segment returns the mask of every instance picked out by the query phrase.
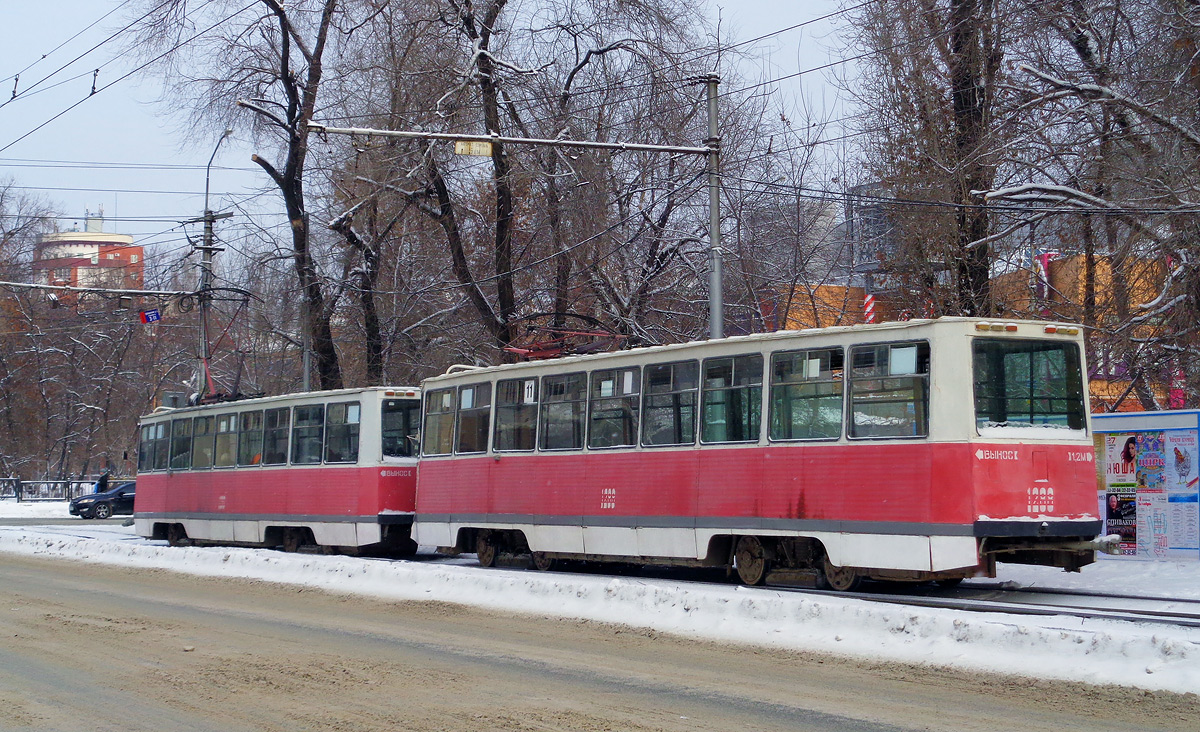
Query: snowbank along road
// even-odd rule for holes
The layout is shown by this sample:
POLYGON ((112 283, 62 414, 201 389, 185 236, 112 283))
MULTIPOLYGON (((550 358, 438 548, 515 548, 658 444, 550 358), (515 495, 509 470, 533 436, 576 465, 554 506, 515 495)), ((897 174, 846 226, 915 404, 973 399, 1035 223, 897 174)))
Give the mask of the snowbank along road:
POLYGON ((0 604, 5 620, 0 655, 0 729, 11 730, 365 730, 875 730, 1198 730, 1196 697, 1126 688, 1007 678, 882 662, 839 660, 827 655, 701 642, 613 624, 491 612, 438 602, 392 602, 252 580, 199 578, 178 573, 8 555, 0 566, 0 604))

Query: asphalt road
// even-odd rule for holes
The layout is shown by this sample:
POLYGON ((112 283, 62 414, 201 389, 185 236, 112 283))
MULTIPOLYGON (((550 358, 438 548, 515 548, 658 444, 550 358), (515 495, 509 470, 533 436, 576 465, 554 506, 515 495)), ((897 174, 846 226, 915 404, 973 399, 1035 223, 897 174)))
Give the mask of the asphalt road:
POLYGON ((485 730, 820 730, 827 731, 954 730, 1200 730, 1200 705, 1195 697, 1058 683, 1009 680, 881 663, 855 663, 822 656, 699 643, 611 625, 492 613, 436 603, 394 603, 258 582, 208 579, 173 573, 0 555, 0 730, 300 731, 485 730))

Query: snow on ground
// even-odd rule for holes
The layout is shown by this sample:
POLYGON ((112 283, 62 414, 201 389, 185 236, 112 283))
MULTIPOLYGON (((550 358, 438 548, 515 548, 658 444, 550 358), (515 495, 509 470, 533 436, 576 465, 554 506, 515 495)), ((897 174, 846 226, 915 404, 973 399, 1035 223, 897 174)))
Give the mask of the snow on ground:
POLYGON ((67 510, 67 501, 26 501, 19 503, 10 499, 1 499, 0 504, 0 518, 72 518, 67 510))
MULTIPOLYGON (((62 525, 0 527, 0 551, 143 568, 158 568, 207 576, 258 579, 401 601, 441 601, 537 615, 575 618, 647 628, 684 637, 1000 673, 1183 692, 1200 690, 1200 629, 1058 616, 1024 616, 921 608, 781 590, 653 579, 479 568, 467 563, 387 561, 233 548, 173 548, 137 537, 131 527, 82 520, 62 525)), ((1108 560, 1086 567, 1079 575, 1043 568, 1002 566, 1000 580, 1018 586, 1084 589, 1143 596, 1200 598, 1200 563, 1129 562, 1108 560)), ((0 501, 0 517, 65 517, 65 507, 0 501)))

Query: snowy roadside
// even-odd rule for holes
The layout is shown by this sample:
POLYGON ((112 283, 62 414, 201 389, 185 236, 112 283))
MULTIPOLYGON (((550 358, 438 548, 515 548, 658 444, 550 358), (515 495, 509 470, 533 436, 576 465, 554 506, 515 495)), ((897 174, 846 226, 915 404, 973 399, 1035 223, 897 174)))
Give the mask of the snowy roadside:
MULTIPOLYGON (((440 601, 524 613, 627 625, 685 637, 1042 678, 1128 686, 1185 693, 1200 689, 1200 630, 1056 616, 1040 617, 918 608, 759 588, 672 582, 664 580, 551 573, 415 562, 396 562, 232 548, 173 548, 137 537, 129 527, 83 521, 70 525, 0 527, 0 551, 142 568, 157 568, 206 576, 257 579, 400 601, 440 601)), ((1008 569, 1000 579, 1022 585, 1092 589, 1149 596, 1196 597, 1200 565, 1103 562, 1074 575, 1037 568, 1008 569)), ((11 515, 11 507, 0 501, 0 516, 11 515)))
POLYGON ((61 518, 65 519, 72 518, 68 511, 67 501, 27 501, 19 503, 11 499, 2 499, 0 503, 0 518, 19 518, 23 519, 36 518, 61 518))

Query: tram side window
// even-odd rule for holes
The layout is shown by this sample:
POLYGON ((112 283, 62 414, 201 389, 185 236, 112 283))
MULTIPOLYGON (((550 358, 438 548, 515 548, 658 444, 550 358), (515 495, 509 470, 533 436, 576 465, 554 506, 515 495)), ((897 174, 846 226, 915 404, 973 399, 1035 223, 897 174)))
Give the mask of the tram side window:
POLYGON ((705 360, 702 396, 703 421, 702 442, 713 443, 757 441, 760 432, 763 371, 763 356, 756 354, 705 360))
POLYGON ((326 415, 325 462, 357 463, 359 449, 361 405, 357 402, 329 404, 326 415))
POLYGON ((496 384, 496 412, 494 446, 495 451, 531 451, 535 449, 538 405, 537 379, 533 378, 501 380, 496 384))
POLYGON ((153 459, 152 425, 144 425, 140 428, 139 437, 138 469, 141 473, 152 469, 153 459))
POLYGON ((637 445, 640 380, 639 369, 635 367, 615 370, 599 370, 591 373, 591 388, 589 410, 589 447, 598 448, 637 445))
POLYGON ((317 464, 321 462, 323 437, 324 417, 324 404, 296 406, 293 411, 291 464, 317 464))
POLYGON ((238 415, 232 413, 217 416, 216 421, 215 452, 214 467, 230 467, 235 465, 237 438, 238 415))
POLYGON ((842 435, 844 374, 844 352, 839 348, 777 353, 772 355, 770 398, 770 439, 775 440, 836 439, 842 435))
POLYGON ((547 450, 582 449, 584 441, 587 388, 586 372, 542 377, 542 400, 540 425, 540 449, 547 450))
POLYGON ((215 418, 211 416, 193 418, 192 436, 192 469, 204 469, 212 467, 214 454, 214 440, 215 418))
POLYGON ((415 457, 418 444, 420 413, 420 401, 415 399, 389 399, 383 401, 381 419, 382 454, 386 457, 415 457))
POLYGON ((426 398, 426 413, 423 434, 423 452, 427 455, 443 455, 452 453, 454 431, 455 393, 453 389, 430 391, 426 398))
POLYGON ((259 411, 241 412, 238 436, 238 466, 251 466, 261 464, 263 457, 263 412, 259 411))
POLYGON ((850 433, 852 437, 919 437, 928 435, 928 400, 929 344, 922 342, 860 346, 851 349, 851 410, 850 433))
POLYGON ((170 470, 185 470, 191 468, 192 424, 191 419, 180 419, 172 421, 172 432, 169 464, 170 470))
POLYGON ((474 453, 486 451, 488 435, 490 428, 491 384, 484 383, 459 387, 458 419, 455 449, 455 453, 474 453))
POLYGON ((138 471, 143 472, 147 471, 153 463, 152 452, 151 433, 151 425, 142 425, 139 430, 138 461, 138 471))
POLYGON ((264 423, 262 457, 262 464, 267 465, 286 464, 288 456, 290 411, 287 407, 266 410, 264 414, 264 423))
POLYGON ((675 363, 651 365, 645 368, 644 404, 642 444, 654 446, 695 444, 698 379, 699 368, 697 360, 675 363))
POLYGON ((169 422, 163 421, 154 425, 154 433, 153 437, 154 445, 153 469, 157 470, 163 470, 167 469, 169 462, 169 422))
POLYGON ((138 465, 139 471, 148 471, 165 469, 167 465, 168 440, 166 432, 169 422, 160 422, 155 424, 145 425, 140 430, 138 465))

